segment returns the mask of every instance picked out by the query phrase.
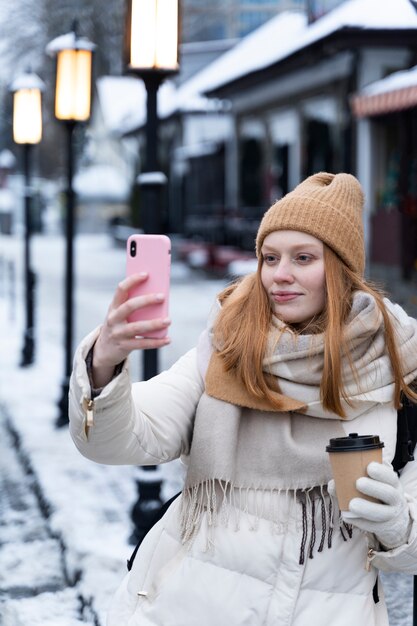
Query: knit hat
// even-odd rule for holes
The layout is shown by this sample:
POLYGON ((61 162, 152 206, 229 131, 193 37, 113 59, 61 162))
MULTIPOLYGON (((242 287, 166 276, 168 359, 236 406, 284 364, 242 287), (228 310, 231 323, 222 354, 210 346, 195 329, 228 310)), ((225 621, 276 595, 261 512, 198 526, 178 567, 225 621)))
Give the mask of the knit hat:
POLYGON ((259 227, 256 240, 256 253, 259 258, 264 238, 272 232, 279 230, 295 230, 308 233, 321 240, 342 258, 349 268, 361 275, 364 271, 365 263, 364 236, 362 218, 362 211, 364 203, 364 196, 360 183, 354 176, 344 173, 334 174, 321 172, 311 176, 298 185, 294 190, 275 203, 265 214, 259 227))

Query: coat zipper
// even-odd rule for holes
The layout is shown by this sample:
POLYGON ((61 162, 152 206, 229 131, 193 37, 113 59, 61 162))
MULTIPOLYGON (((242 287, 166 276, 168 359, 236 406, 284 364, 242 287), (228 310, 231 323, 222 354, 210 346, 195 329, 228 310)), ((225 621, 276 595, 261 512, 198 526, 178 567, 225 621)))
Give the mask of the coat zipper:
POLYGON ((94 425, 94 401, 95 400, 91 399, 87 401, 86 406, 86 426, 89 427, 94 425))
POLYGON ((88 439, 88 436, 90 427, 94 425, 94 399, 83 398, 83 405, 85 412, 84 427, 84 431, 86 439, 88 439))
POLYGON ((373 549, 371 547, 367 552, 366 564, 365 567, 366 571, 370 571, 371 567, 371 562, 374 555, 375 554, 373 549))

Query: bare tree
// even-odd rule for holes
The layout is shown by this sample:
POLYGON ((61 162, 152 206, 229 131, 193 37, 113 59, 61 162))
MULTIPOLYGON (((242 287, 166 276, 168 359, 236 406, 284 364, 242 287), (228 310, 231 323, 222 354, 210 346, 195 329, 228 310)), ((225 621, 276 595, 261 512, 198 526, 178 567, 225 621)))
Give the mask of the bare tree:
MULTIPOLYGON (((63 168, 62 131, 53 116, 55 62, 44 53, 48 42, 60 35, 71 31, 74 19, 78 21, 79 34, 87 37, 97 44, 94 62, 94 79, 106 73, 116 75, 122 73, 122 48, 124 5, 124 0, 113 0, 105 2, 101 0, 16 0, 0 8, 0 52, 2 60, 0 71, 0 119, 1 141, 0 148, 12 146, 11 121, 11 96, 8 90, 9 84, 15 76, 29 67, 41 76, 46 85, 43 110, 44 124, 43 140, 40 149, 40 160, 42 173, 46 176, 58 176, 63 168)), ((82 132, 79 132, 80 138, 82 142, 82 132)))

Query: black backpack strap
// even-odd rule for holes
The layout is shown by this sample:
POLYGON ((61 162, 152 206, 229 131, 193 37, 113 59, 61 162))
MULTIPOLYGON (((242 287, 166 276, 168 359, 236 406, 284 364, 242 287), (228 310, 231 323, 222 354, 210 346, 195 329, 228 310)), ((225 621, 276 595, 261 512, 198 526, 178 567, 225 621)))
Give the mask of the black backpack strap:
POLYGON ((133 563, 135 559, 137 552, 141 544, 141 540, 135 547, 133 552, 130 557, 127 561, 127 568, 129 572, 132 569, 133 563))
POLYGON ((402 397, 402 405, 397 414, 397 437, 395 454, 392 463, 394 470, 398 472, 410 461, 414 461, 414 451, 417 441, 417 404, 410 401, 404 394, 402 397))
POLYGON ((373 589, 373 599, 375 604, 377 604, 379 602, 380 598, 379 599, 378 584, 378 578, 377 576, 373 589))
MULTIPOLYGON (((171 504, 177 499, 181 492, 179 492, 176 494, 161 506, 156 512, 152 520, 151 528, 160 520, 168 509, 171 504)), ((138 543, 129 559, 127 561, 127 568, 129 572, 133 565, 136 555, 141 544, 143 540, 146 535, 144 535, 138 543)))

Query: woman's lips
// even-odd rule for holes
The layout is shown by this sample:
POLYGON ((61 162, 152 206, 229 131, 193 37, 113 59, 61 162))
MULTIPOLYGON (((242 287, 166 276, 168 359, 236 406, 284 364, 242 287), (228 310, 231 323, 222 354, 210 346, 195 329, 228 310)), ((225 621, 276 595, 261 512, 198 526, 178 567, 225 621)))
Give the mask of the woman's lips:
POLYGON ((282 303, 292 301, 294 300, 302 294, 291 292, 276 292, 271 294, 274 301, 278 303, 282 303))

